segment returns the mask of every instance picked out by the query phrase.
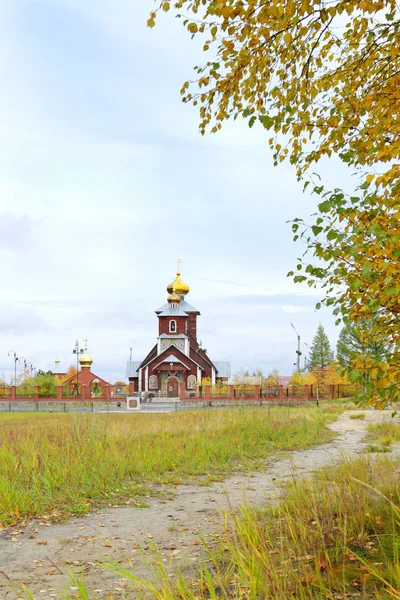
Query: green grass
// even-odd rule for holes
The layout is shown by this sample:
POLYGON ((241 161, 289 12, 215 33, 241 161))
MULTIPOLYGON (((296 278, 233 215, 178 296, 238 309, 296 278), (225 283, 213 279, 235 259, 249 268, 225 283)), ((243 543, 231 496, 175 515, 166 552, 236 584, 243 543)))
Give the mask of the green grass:
POLYGON ((148 483, 176 484, 200 478, 207 480, 219 479, 235 471, 247 471, 262 468, 264 459, 277 452, 305 448, 331 439, 333 435, 324 425, 336 417, 315 408, 299 408, 243 409, 150 415, 146 414, 126 415, 0 414, 0 523, 7 524, 31 517, 47 515, 53 518, 61 518, 71 514, 86 512, 96 505, 107 504, 136 503, 149 494, 148 483))
POLYGON ((161 600, 207 600, 212 599, 241 600, 314 600, 359 598, 365 600, 400 599, 400 563, 399 556, 400 534, 400 462, 381 457, 374 461, 364 458, 346 462, 337 467, 321 470, 314 478, 294 481, 289 487, 286 498, 276 507, 259 510, 245 508, 239 515, 231 514, 228 518, 229 529, 216 538, 216 546, 204 544, 207 559, 197 572, 171 578, 159 559, 154 580, 138 581, 134 574, 116 563, 108 567, 116 574, 126 578, 136 589, 139 597, 161 600))
POLYGON ((376 442, 383 445, 388 446, 392 444, 396 444, 400 443, 400 425, 397 421, 388 422, 376 424, 370 424, 368 427, 368 432, 367 439, 372 442, 376 442))
POLYGON ((365 418, 365 413, 353 413, 355 414, 351 414, 349 418, 353 420, 357 420, 356 419, 360 420, 364 420, 365 418))
POLYGON ((369 444, 366 448, 366 452, 371 453, 386 453, 392 451, 388 447, 387 445, 383 446, 378 445, 374 444, 369 444))

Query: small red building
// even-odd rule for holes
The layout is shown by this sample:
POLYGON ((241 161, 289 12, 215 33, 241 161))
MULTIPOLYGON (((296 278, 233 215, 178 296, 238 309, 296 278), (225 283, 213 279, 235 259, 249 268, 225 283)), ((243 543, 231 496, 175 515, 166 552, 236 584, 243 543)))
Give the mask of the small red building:
POLYGON ((87 345, 84 352, 80 358, 79 361, 81 369, 78 373, 73 375, 62 383, 70 388, 72 397, 77 396, 83 398, 108 397, 110 393, 110 384, 92 372, 91 367, 93 360, 88 353, 87 345))
POLYGON ((143 361, 139 362, 130 361, 127 365, 127 376, 135 391, 162 393, 170 397, 179 397, 180 383, 185 382, 185 388, 188 392, 195 391, 201 384, 203 379, 207 378, 213 384, 222 379, 226 381, 230 376, 230 362, 214 362, 208 357, 207 352, 197 340, 197 318, 200 314, 199 310, 186 301, 186 297, 189 292, 189 286, 182 281, 179 267, 175 279, 167 288, 169 295, 166 304, 155 311, 158 318, 158 341, 143 361))

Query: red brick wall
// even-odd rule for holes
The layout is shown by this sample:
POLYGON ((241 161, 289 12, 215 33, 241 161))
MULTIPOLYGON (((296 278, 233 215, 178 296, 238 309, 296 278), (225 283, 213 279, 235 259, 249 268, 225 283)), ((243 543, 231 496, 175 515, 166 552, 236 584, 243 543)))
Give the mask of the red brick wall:
POLYGON ((186 329, 185 324, 188 319, 187 317, 159 317, 159 335, 164 334, 169 334, 171 333, 169 329, 169 324, 171 320, 175 320, 177 327, 174 333, 181 334, 186 334, 186 329))
MULTIPOLYGON (((204 370, 202 373, 202 377, 212 378, 211 377, 211 367, 206 360, 203 359, 202 356, 196 353, 191 349, 190 352, 190 357, 200 365, 204 370)), ((197 372, 196 375, 197 377, 197 372)))
POLYGON ((189 312, 188 329, 189 331, 194 338, 196 341, 197 339, 197 315, 189 312))

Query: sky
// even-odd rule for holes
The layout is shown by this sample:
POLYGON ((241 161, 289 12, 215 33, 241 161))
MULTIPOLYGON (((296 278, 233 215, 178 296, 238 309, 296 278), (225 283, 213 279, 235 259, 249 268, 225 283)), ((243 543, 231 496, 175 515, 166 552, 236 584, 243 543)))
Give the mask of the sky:
MULTIPOLYGON (((3 277, 0 292, 0 372, 8 381, 14 369, 10 349, 40 369, 53 369, 57 356, 63 369, 74 362, 72 351, 76 340, 88 339, 94 372, 108 381, 123 379, 131 347, 133 360, 142 360, 158 337, 155 310, 167 300, 166 286, 174 276, 178 256, 182 259, 182 277, 192 288, 187 300, 200 310, 199 335, 212 360, 231 360, 232 370, 261 368, 267 375, 275 367, 283 376, 293 372, 297 340, 292 323, 309 346, 321 321, 334 348, 339 331, 329 310, 314 311, 321 292, 293 282, 285 276, 297 263, 304 247, 293 242, 289 220, 313 214, 318 200, 304 193, 289 163, 274 167, 264 130, 236 120, 215 135, 199 135, 197 108, 181 103, 179 86, 193 75, 193 66, 202 61, 201 46, 188 35, 173 14, 162 15, 154 30, 145 25, 154 0, 0 0, 0 69, 2 84, 0 99, 0 257, 3 277)), ((347 175, 334 159, 320 168, 328 184, 344 186, 347 175)))

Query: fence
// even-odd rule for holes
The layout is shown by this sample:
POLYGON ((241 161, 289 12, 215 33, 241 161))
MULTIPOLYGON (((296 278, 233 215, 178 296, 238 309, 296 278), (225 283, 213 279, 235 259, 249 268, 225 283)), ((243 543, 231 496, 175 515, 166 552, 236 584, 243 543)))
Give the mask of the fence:
POLYGON ((69 399, 69 401, 46 400, 32 401, 28 400, 20 401, 8 401, 0 400, 0 412, 94 412, 92 413, 114 411, 112 412, 126 411, 126 402, 117 400, 108 402, 102 401, 78 401, 69 399))
MULTIPOLYGON (((0 412, 28 412, 33 413, 38 412, 61 413, 127 413, 125 401, 114 400, 109 402, 97 401, 78 401, 74 400, 64 401, 51 401, 47 400, 31 401, 8 401, 0 400, 0 412)), ((221 399, 205 401, 206 400, 193 400, 173 402, 161 401, 154 403, 144 403, 141 407, 142 412, 178 412, 190 410, 210 410, 230 408, 239 408, 260 407, 269 408, 272 406, 297 406, 306 404, 308 400, 297 400, 289 398, 275 398, 266 400, 264 399, 255 400, 247 399, 221 399)))
MULTIPOLYGON (((232 385, 216 386, 206 385, 195 390, 186 390, 185 385, 181 383, 177 398, 170 398, 166 391, 159 391, 135 392, 133 396, 140 396, 142 402, 149 403, 161 403, 167 401, 179 400, 183 402, 197 401, 224 400, 231 402, 235 400, 267 400, 271 401, 275 399, 306 400, 345 398, 355 396, 360 391, 356 385, 330 385, 318 386, 310 385, 285 387, 281 385, 268 387, 265 388, 259 385, 232 385)), ((69 402, 78 401, 82 403, 94 401, 99 402, 119 401, 124 404, 127 396, 123 394, 111 397, 109 388, 101 391, 107 396, 97 397, 91 397, 90 392, 84 385, 81 389, 75 389, 67 385, 59 386, 54 389, 46 387, 35 386, 33 390, 29 386, 22 385, 18 386, 0 386, 0 400, 8 400, 12 402, 22 401, 27 402, 34 400, 62 401, 69 402)))

